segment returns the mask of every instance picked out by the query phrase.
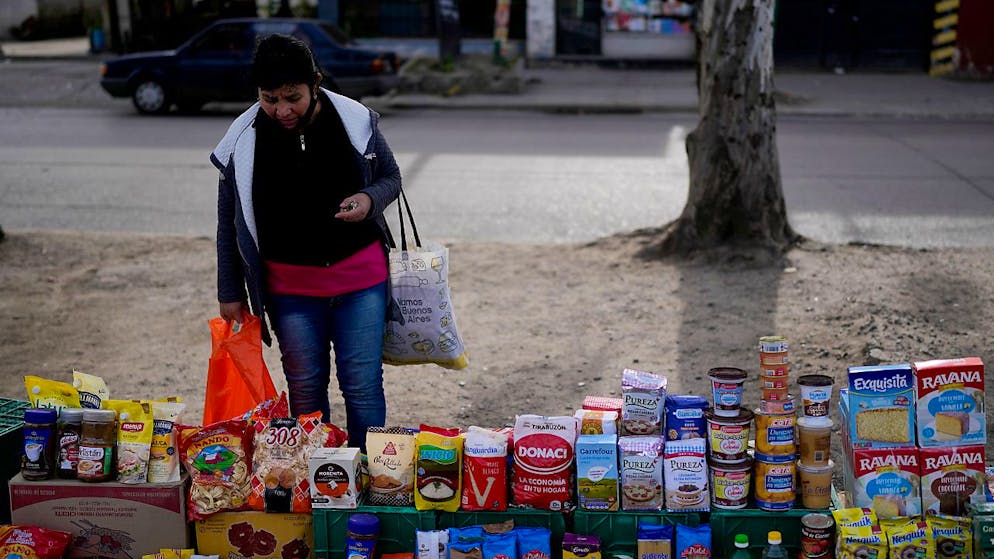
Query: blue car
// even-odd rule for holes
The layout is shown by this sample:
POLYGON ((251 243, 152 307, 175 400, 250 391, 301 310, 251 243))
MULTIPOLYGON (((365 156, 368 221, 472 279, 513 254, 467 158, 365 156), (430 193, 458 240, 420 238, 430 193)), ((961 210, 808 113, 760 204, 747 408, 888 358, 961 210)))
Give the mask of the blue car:
POLYGON ((333 24, 320 20, 239 18, 219 20, 195 35, 175 50, 138 53, 109 59, 101 67, 101 86, 113 97, 131 97, 137 110, 144 114, 163 114, 175 105, 182 111, 196 111, 209 101, 246 102, 257 98, 256 88, 252 85, 250 69, 254 47, 258 39, 273 33, 287 34, 299 38, 310 46, 324 75, 324 86, 355 99, 365 96, 385 94, 398 85, 398 60, 394 53, 372 51, 354 47, 350 40, 333 24))

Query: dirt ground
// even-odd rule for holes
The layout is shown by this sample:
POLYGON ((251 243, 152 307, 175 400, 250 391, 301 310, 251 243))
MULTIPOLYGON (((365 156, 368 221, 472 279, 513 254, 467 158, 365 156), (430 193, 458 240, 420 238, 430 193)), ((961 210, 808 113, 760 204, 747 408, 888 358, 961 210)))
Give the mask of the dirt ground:
MULTIPOLYGON (((710 367, 730 365, 750 370, 745 403, 755 407, 759 398, 757 339, 775 333, 790 338, 791 376, 817 372, 832 375, 840 383, 848 365, 976 355, 991 366, 994 343, 994 250, 914 250, 867 246, 831 246, 808 243, 790 252, 788 265, 766 268, 742 264, 707 265, 650 260, 638 255, 653 236, 637 232, 584 245, 451 243, 451 284, 458 327, 469 349, 470 367, 458 372, 431 366, 385 367, 389 424, 503 425, 519 413, 566 414, 578 407, 584 395, 619 395, 621 370, 629 366, 667 375, 670 392, 708 395, 706 372, 710 367)), ((104 376, 114 398, 145 398, 180 395, 189 403, 188 421, 200 420, 211 339, 205 322, 216 314, 214 241, 207 238, 11 231, 0 245, 0 379, 0 396, 24 399, 23 374, 70 381, 72 368, 104 376)), ((266 349, 266 359, 279 388, 284 386, 277 350, 266 349)), ((331 388, 334 421, 345 422, 336 387, 331 388)), ((994 384, 987 372, 988 402, 994 384)))

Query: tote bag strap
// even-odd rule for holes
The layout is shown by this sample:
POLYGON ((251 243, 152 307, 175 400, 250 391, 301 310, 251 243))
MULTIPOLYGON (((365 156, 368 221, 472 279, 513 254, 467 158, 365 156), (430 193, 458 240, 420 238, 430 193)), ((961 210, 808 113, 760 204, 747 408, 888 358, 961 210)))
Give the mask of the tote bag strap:
MULTIPOLYGON (((406 195, 402 187, 400 189, 400 198, 397 203, 400 228, 401 248, 404 252, 408 250, 407 239, 405 225, 404 210, 406 210, 407 217, 410 222, 411 227, 417 248, 421 248, 422 244, 412 212, 406 195)), ((388 242, 391 249, 397 249, 396 243, 388 225, 384 221, 384 226, 388 242)))

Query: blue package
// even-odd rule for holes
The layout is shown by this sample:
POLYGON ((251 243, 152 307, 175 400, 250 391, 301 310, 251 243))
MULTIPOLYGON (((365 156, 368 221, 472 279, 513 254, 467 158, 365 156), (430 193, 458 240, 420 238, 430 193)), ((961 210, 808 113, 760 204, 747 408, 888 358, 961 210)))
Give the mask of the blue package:
POLYGON ((481 542, 484 538, 485 534, 482 526, 468 526, 470 527, 458 528, 448 528, 449 542, 481 542))
POLYGON ((707 439, 705 412, 709 406, 706 397, 690 395, 667 395, 665 403, 665 430, 666 440, 680 440, 698 438, 707 439))
POLYGON ((509 532, 502 534, 487 534, 484 539, 483 544, 483 559, 518 559, 517 546, 517 536, 513 533, 509 532))
POLYGON ((637 529, 637 538, 640 540, 668 540, 672 541, 674 536, 674 527, 671 525, 663 525, 639 522, 637 529))
POLYGON ((551 559, 551 530, 539 527, 518 527, 511 531, 517 538, 518 559, 551 559))
POLYGON ((674 557, 712 558, 712 545, 711 528, 709 524, 704 524, 694 527, 678 524, 676 528, 676 541, 674 557))

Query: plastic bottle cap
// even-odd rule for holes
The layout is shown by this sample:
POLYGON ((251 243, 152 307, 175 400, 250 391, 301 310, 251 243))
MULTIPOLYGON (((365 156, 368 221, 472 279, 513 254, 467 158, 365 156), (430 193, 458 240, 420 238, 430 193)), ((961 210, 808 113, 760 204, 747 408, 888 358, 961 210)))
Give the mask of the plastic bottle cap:
POLYGON ((734 538, 734 543, 735 547, 740 548, 748 548, 749 544, 748 537, 746 534, 737 534, 734 538))
POLYGON ((81 408, 72 408, 66 407, 61 410, 60 415, 60 420, 65 423, 78 423, 82 422, 84 410, 81 408))
POLYGON ((24 419, 25 423, 36 424, 42 424, 55 423, 58 416, 56 410, 44 408, 32 408, 24 410, 24 419))
POLYGON ((770 531, 768 534, 768 543, 771 544, 777 544, 777 545, 782 543, 782 534, 778 531, 770 531))
POLYGON ((349 516, 348 524, 348 531, 359 536, 375 536, 379 533, 380 523, 378 517, 372 514, 360 513, 349 516))

